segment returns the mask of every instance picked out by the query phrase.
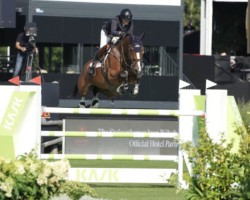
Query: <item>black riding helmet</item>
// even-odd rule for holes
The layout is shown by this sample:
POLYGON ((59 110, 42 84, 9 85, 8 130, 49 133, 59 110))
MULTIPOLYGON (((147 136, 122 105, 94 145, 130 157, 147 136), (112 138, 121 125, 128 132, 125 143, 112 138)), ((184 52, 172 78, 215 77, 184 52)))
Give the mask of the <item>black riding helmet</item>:
POLYGON ((132 20, 132 12, 128 9, 124 9, 122 10, 121 11, 120 16, 122 19, 126 19, 130 21, 132 20))

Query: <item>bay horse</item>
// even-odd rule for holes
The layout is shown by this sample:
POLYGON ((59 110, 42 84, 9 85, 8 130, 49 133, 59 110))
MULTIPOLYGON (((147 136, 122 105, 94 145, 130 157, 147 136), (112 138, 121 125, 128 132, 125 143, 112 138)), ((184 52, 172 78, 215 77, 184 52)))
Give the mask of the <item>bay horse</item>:
POLYGON ((78 92, 81 97, 79 107, 98 107, 99 103, 98 92, 100 92, 108 98, 113 100, 113 98, 119 95, 122 95, 129 91, 131 96, 136 96, 139 92, 139 84, 142 74, 142 60, 144 49, 142 41, 144 34, 139 36, 126 35, 120 38, 116 44, 108 44, 99 50, 98 56, 100 60, 95 64, 96 72, 94 76, 88 75, 88 70, 91 65, 93 61, 92 59, 87 62, 84 67, 79 76, 74 90, 73 95, 74 97, 78 92), (90 90, 92 90, 93 97, 91 105, 86 105, 85 98, 90 90))

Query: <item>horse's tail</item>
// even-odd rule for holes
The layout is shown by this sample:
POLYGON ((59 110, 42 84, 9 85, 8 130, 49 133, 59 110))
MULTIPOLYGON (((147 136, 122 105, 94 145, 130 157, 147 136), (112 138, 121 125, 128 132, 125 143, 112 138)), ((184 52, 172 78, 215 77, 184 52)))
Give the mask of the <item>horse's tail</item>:
POLYGON ((78 89, 77 84, 76 82, 72 95, 72 97, 75 97, 78 93, 78 89))

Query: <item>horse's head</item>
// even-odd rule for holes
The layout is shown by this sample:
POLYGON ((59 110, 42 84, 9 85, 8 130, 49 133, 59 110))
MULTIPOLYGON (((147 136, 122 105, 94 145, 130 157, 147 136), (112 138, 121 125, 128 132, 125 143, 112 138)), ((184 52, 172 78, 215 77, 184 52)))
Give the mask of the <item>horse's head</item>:
MULTIPOLYGON (((144 36, 144 34, 140 35, 142 36, 127 36, 124 40, 125 45, 126 43, 126 39, 128 44, 127 46, 127 50, 128 51, 124 50, 124 62, 126 66, 131 68, 137 76, 139 76, 141 75, 142 67, 142 61, 144 50, 142 40, 144 36)), ((124 49, 126 49, 125 47, 124 49)))

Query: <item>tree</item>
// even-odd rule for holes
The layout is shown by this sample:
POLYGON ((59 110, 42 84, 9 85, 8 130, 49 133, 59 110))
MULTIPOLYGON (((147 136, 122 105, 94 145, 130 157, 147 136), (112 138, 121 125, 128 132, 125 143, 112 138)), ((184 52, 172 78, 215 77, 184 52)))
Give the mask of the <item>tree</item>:
POLYGON ((191 21, 193 26, 198 30, 200 29, 200 0, 184 0, 184 24, 185 26, 190 18, 191 21))

